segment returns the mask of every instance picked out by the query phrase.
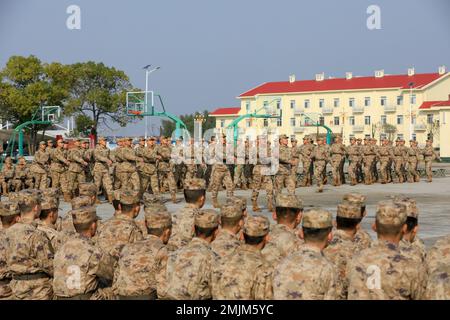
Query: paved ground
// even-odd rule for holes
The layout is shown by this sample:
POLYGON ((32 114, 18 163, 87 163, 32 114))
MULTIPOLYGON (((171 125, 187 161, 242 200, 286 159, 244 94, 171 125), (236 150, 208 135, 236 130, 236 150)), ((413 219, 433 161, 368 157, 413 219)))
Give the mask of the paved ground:
MULTIPOLYGON (((367 201, 368 215, 363 221, 363 227, 368 230, 374 235, 370 228, 374 220, 376 203, 381 200, 387 199, 392 195, 397 195, 402 194, 415 198, 418 204, 419 210, 420 237, 425 240, 426 244, 430 245, 440 237, 450 234, 450 177, 443 178, 435 178, 432 183, 427 183, 423 181, 419 183, 391 184, 385 185, 377 184, 369 186, 364 185, 352 186, 347 185, 339 187, 334 187, 330 185, 326 186, 323 193, 319 194, 315 192, 316 187, 298 188, 295 192, 302 197, 306 209, 309 207, 321 207, 331 211, 334 215, 336 212, 336 206, 344 194, 350 192, 357 192, 367 195, 367 201)), ((112 216, 113 209, 111 205, 106 203, 98 206, 98 213, 101 217, 106 218, 112 216)), ((267 210, 264 192, 261 193, 259 199, 260 207, 264 208, 262 213, 270 217, 271 215, 267 210)), ((235 195, 247 196, 250 213, 251 207, 250 199, 251 191, 236 190, 235 195)), ((178 204, 166 203, 170 212, 174 212, 184 205, 184 200, 178 204)), ((62 216, 69 210, 68 204, 62 202, 61 211, 62 216)), ((212 208, 211 203, 210 194, 208 193, 205 208, 212 208)), ((225 200, 225 192, 221 192, 219 196, 219 202, 223 203, 225 200)), ((182 200, 182 194, 178 193, 178 198, 182 200)), ((141 214, 137 219, 142 218, 142 209, 141 214)))

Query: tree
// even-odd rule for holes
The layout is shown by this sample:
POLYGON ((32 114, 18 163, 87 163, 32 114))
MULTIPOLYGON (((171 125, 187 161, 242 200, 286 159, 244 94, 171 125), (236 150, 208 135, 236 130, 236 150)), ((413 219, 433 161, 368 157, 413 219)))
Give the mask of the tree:
POLYGON ((70 66, 73 79, 70 89, 70 96, 66 106, 65 113, 69 115, 84 116, 83 121, 85 122, 87 116, 91 119, 95 131, 100 124, 109 128, 109 122, 117 123, 123 127, 134 119, 126 114, 126 92, 132 89, 128 76, 124 72, 111 67, 106 66, 102 63, 97 63, 90 61, 85 63, 77 63, 70 66))
POLYGON ((75 134, 77 135, 81 134, 88 135, 90 130, 91 130, 92 126, 94 126, 94 121, 89 117, 83 114, 81 114, 76 117, 75 122, 76 127, 75 132, 76 130, 75 134))
MULTIPOLYGON (((30 55, 29 57, 13 56, 8 60, 5 67, 0 73, 0 104, 2 117, 6 118, 15 125, 16 125, 32 120, 33 115, 39 110, 40 106, 51 105, 63 105, 65 100, 68 96, 68 90, 70 83, 70 73, 69 68, 59 63, 43 64, 37 57, 30 55)), ((34 126, 27 130, 31 138, 31 142, 29 146, 29 152, 33 153, 35 149, 37 132, 40 128, 45 130, 45 126, 34 126)))
POLYGON ((397 131, 397 127, 391 124, 385 123, 382 127, 382 132, 386 134, 388 139, 388 140, 393 141, 394 139, 395 134, 397 131))
POLYGON ((436 121, 428 122, 427 125, 427 138, 433 140, 435 136, 439 136, 440 130, 440 124, 439 120, 434 120, 436 121))

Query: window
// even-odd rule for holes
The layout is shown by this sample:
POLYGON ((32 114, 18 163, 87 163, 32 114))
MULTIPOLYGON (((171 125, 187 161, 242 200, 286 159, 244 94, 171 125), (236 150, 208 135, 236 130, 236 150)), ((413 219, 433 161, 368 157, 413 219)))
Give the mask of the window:
POLYGON ((381 140, 387 138, 386 134, 385 133, 381 133, 380 136, 380 138, 381 140))
POLYGON ((324 106, 324 99, 320 99, 319 102, 319 108, 323 108, 324 106))
POLYGON ((354 107, 355 105, 355 99, 353 98, 349 98, 349 107, 354 107))
POLYGON ((307 108, 309 108, 310 104, 310 100, 308 99, 304 101, 304 106, 305 110, 307 108))
POLYGON ((397 138, 399 139, 403 139, 403 134, 397 134, 397 138))
POLYGON ((320 118, 319 116, 319 121, 320 125, 324 125, 324 123, 325 121, 323 116, 321 116, 320 118))
POLYGON ((268 120, 269 119, 265 118, 263 120, 263 125, 264 127, 268 127, 268 120))
POLYGON ((355 137, 354 134, 350 134, 349 137, 349 139, 351 139, 355 137))
POLYGON ((403 96, 397 96, 397 105, 402 105, 403 103, 403 96))
POLYGON ((355 120, 354 116, 350 116, 349 119, 349 125, 354 126, 355 124, 355 120))
POLYGON ((371 120, 370 116, 365 116, 365 120, 364 118, 365 122, 365 125, 370 125, 371 124, 371 120))
POLYGON ((282 126, 282 120, 280 116, 278 119, 277 117, 277 126, 280 127, 282 126))
POLYGON ((246 119, 246 125, 247 127, 251 127, 251 119, 246 119))
POLYGON ((364 106, 368 107, 369 105, 370 107, 370 101, 371 103, 370 98, 371 97, 365 97, 364 100, 364 106))
POLYGON ((276 103, 276 106, 278 110, 281 109, 281 102, 279 99, 276 103))
POLYGON ((340 124, 340 118, 338 117, 334 117, 334 124, 335 126, 339 126, 340 124))
POLYGON ((381 106, 385 106, 387 102, 387 100, 386 96, 382 96, 380 99, 380 102, 381 106))
POLYGON ((339 107, 339 101, 340 103, 339 98, 334 98, 334 102, 333 103, 334 107, 339 107))
POLYGON ((411 124, 414 124, 412 125, 416 124, 416 118, 414 115, 411 119, 411 124))
POLYGON ((249 113, 250 113, 250 102, 246 102, 246 112, 249 113))
POLYGON ((225 124, 225 120, 220 120, 220 127, 223 128, 224 128, 225 124))
POLYGON ((268 105, 268 101, 264 101, 263 104, 264 107, 267 107, 268 105))
POLYGON ((427 123, 429 124, 433 124, 433 114, 427 114, 427 123))
POLYGON ((291 100, 290 103, 290 107, 291 109, 295 108, 296 103, 295 100, 291 100))
POLYGON ((382 115, 380 119, 381 124, 383 125, 387 123, 387 119, 385 115, 382 115))
POLYGON ((397 118, 397 125, 402 125, 403 123, 403 115, 398 115, 397 118))
POLYGON ((412 94, 410 98, 410 103, 412 104, 416 104, 416 95, 414 94, 412 94))
POLYGON ((290 125, 295 127, 296 123, 295 118, 290 118, 290 125))
POLYGON ((412 140, 416 141, 416 133, 413 133, 412 136, 412 140))

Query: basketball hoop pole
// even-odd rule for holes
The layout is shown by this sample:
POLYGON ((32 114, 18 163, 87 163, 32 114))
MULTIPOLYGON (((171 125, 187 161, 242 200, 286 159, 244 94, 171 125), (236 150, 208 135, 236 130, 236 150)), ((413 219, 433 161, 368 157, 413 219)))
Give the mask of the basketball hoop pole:
MULTIPOLYGON (((145 108, 144 112, 147 113, 148 113, 148 108, 147 110, 148 102, 148 81, 149 75, 155 71, 156 71, 161 68, 158 66, 150 70, 148 69, 152 66, 150 65, 148 65, 143 68, 146 70, 146 77, 145 88, 146 86, 145 93, 145 99, 144 108, 145 108)), ((145 117, 145 139, 147 139, 148 135, 148 119, 149 118, 145 117)), ((152 109, 153 107, 153 96, 152 94, 152 109)), ((153 109, 152 112, 153 114, 153 109)))

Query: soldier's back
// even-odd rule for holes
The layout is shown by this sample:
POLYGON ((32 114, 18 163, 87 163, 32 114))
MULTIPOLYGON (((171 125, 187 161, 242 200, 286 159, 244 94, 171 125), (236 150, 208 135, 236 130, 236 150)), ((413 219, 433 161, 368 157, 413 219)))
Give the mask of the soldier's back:
POLYGON ((428 250, 426 257, 426 265, 428 273, 430 274, 442 264, 450 265, 450 235, 444 238, 437 240, 433 246, 428 250))
POLYGON ((423 299, 430 300, 450 300, 450 276, 449 278, 450 270, 450 264, 441 264, 430 274, 428 276, 425 293, 424 294, 423 299))
POLYGON ((244 244, 224 260, 217 277, 217 287, 214 291, 214 299, 227 300, 264 300, 272 298, 272 269, 269 264, 265 261, 260 251, 248 245, 244 244))
POLYGON ((353 241, 356 245, 356 249, 355 247, 356 252, 359 252, 365 249, 369 248, 372 243, 372 239, 368 232, 363 229, 358 229, 353 240, 353 241))
POLYGON ((189 243, 192 239, 194 235, 193 229, 194 227, 194 219, 196 214, 198 214, 199 210, 195 205, 187 203, 184 207, 173 215, 174 221, 171 238, 170 237, 169 243, 179 248, 189 243))
POLYGON ((380 240, 375 243, 369 248, 362 251, 356 256, 352 260, 348 266, 347 274, 349 283, 348 294, 348 299, 352 300, 357 299, 384 300, 399 300, 420 299, 423 293, 425 282, 425 270, 424 265, 408 257, 401 253, 399 246, 389 242, 380 240))
POLYGON ((286 226, 282 224, 277 224, 272 227, 270 233, 270 239, 262 251, 262 254, 267 261, 274 267, 285 257, 289 254, 298 250, 300 246, 303 242, 297 235, 295 230, 291 230, 286 226))
POLYGON ((220 229, 218 234, 215 239, 211 244, 211 247, 213 251, 223 258, 224 257, 229 256, 235 252, 241 244, 241 242, 238 238, 239 235, 233 234, 229 231, 224 229, 220 229))
POLYGON ((0 229, 0 300, 7 299, 12 296, 12 292, 8 282, 11 279, 12 275, 9 270, 7 264, 7 259, 8 261, 7 255, 8 243, 5 230, 0 229))
POLYGON ((333 300, 337 298, 336 287, 336 271, 334 265, 323 256, 319 249, 304 245, 296 252, 283 259, 279 265, 275 268, 273 280, 273 285, 274 299, 281 300, 333 300))

